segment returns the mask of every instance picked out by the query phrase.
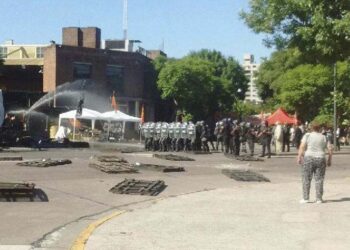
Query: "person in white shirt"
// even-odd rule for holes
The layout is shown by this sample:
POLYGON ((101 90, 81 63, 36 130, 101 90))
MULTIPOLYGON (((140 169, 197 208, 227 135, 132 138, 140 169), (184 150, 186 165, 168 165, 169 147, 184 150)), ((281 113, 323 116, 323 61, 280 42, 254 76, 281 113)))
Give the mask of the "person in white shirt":
POLYGON ((297 163, 301 164, 302 172, 302 180, 303 198, 299 203, 306 203, 310 202, 309 197, 311 182, 313 175, 315 179, 316 197, 316 203, 322 203, 323 188, 326 166, 331 166, 332 156, 332 145, 328 142, 326 138, 321 132, 321 126, 315 122, 311 124, 311 132, 304 135, 302 139, 298 154, 297 163), (326 150, 328 150, 328 158, 326 161, 326 150))

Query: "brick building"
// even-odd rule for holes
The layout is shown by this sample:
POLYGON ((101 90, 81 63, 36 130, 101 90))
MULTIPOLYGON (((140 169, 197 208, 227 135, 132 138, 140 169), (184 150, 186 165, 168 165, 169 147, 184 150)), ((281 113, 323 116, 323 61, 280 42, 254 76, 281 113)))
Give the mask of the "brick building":
MULTIPOLYGON (((23 64, 26 58, 18 58, 14 66, 29 73, 15 79, 6 80, 17 74, 13 72, 8 75, 9 58, 2 56, 5 62, 5 67, 4 72, 0 77, 0 85, 2 89, 10 89, 13 91, 31 91, 45 93, 56 90, 57 87, 65 83, 77 80, 89 80, 89 82, 94 82, 95 86, 93 90, 94 94, 106 100, 110 97, 112 91, 116 91, 120 110, 132 115, 140 117, 141 110, 141 106, 144 105, 145 109, 146 120, 154 120, 163 119, 162 114, 162 107, 158 110, 154 108, 162 105, 155 105, 160 99, 156 86, 155 73, 151 63, 151 59, 140 53, 123 51, 119 51, 108 49, 101 49, 101 29, 94 27, 81 28, 77 27, 68 27, 62 29, 62 45, 52 42, 50 45, 40 46, 41 55, 35 65, 23 64), (34 66, 33 72, 30 75, 29 66, 34 66), (154 115, 158 113, 161 117, 154 115)), ((0 51, 4 52, 4 48, 0 51)))

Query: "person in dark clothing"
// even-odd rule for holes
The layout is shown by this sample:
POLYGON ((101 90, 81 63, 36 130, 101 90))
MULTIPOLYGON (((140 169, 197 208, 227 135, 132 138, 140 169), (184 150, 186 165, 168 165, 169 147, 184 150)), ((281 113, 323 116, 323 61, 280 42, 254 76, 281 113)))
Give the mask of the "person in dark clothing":
POLYGON ((294 137, 296 148, 299 149, 299 145, 300 146, 303 135, 302 131, 299 126, 295 125, 294 124, 295 128, 294 126, 295 135, 294 137))
POLYGON ((214 134, 212 133, 212 129, 210 128, 208 124, 205 125, 205 129, 207 136, 208 142, 211 146, 213 151, 216 149, 213 142, 215 138, 214 134))
POLYGON ((267 155, 269 159, 271 156, 271 146, 272 132, 268 126, 267 124, 261 128, 261 132, 259 133, 258 137, 261 141, 262 147, 262 152, 260 156, 260 157, 264 157, 266 149, 267 149, 267 155))
POLYGON ((246 133, 246 135, 248 146, 250 151, 250 155, 253 156, 254 154, 254 146, 256 138, 256 133, 253 126, 251 125, 250 125, 246 133))
POLYGON ((230 145, 231 129, 231 123, 229 119, 225 119, 224 121, 223 130, 223 135, 224 149, 225 153, 229 153, 230 149, 230 145))
POLYGON ((287 124, 285 124, 283 128, 283 143, 282 152, 286 152, 285 151, 289 152, 290 150, 290 126, 287 124))
POLYGON ((78 117, 82 115, 84 101, 84 97, 81 97, 78 102, 76 113, 77 118, 78 117))
POLYGON ((234 154, 235 156, 239 156, 240 150, 240 132, 241 128, 238 124, 233 128, 232 133, 232 140, 234 145, 233 149, 234 147, 234 154))
POLYGON ((223 127, 222 122, 217 122, 214 132, 214 134, 216 137, 216 151, 220 150, 219 149, 219 144, 221 144, 221 149, 222 153, 224 151, 223 148, 223 127))
POLYGON ((202 125, 203 127, 201 137, 202 147, 204 152, 209 152, 208 139, 210 135, 209 128, 209 127, 204 124, 203 122, 202 125))

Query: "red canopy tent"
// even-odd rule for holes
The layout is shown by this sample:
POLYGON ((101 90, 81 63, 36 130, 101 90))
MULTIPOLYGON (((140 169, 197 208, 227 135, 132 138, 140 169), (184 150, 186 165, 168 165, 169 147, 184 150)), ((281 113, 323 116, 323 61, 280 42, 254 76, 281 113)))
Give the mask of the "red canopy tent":
POLYGON ((298 124, 298 121, 296 117, 295 116, 291 116, 285 111, 281 108, 278 108, 274 113, 267 118, 267 121, 269 125, 272 125, 278 122, 281 124, 298 124))

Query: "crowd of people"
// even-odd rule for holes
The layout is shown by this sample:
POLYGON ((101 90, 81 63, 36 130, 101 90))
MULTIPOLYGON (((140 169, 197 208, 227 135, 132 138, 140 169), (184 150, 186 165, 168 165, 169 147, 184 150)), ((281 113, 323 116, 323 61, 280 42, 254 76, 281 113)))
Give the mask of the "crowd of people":
MULTIPOLYGON (((206 152, 213 151, 220 151, 238 156, 242 153, 246 153, 253 156, 255 153, 256 144, 261 144, 261 151, 259 156, 271 158, 272 148, 274 149, 274 153, 278 154, 284 152, 289 152, 291 146, 299 148, 303 136, 306 132, 306 127, 303 125, 293 125, 277 123, 270 127, 266 122, 256 125, 246 122, 239 122, 230 118, 225 118, 215 124, 215 126, 211 127, 203 121, 194 122, 175 122, 171 123, 163 122, 149 122, 142 124, 141 131, 145 144, 145 149, 149 151, 202 151, 206 152)), ((330 139, 331 130, 325 131, 330 139)))

